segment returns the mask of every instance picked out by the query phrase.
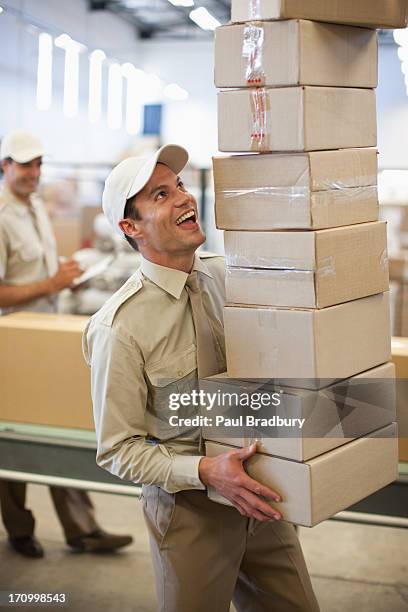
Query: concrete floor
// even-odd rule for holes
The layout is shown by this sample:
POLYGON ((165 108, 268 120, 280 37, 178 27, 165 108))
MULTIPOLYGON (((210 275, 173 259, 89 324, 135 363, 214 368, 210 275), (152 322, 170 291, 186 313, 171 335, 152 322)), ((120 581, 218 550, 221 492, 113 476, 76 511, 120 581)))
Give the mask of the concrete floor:
MULTIPOLYGON (((37 519, 37 535, 46 549, 46 558, 39 560, 31 560, 20 557, 8 547, 3 527, 0 523, 0 590, 12 590, 16 592, 65 592, 69 594, 69 609, 91 612, 154 612, 156 608, 152 570, 145 527, 142 520, 140 502, 132 498, 101 494, 92 494, 99 519, 104 528, 120 533, 132 533, 135 540, 132 546, 117 554, 99 556, 72 553, 64 544, 60 527, 45 487, 30 484, 28 502, 37 519)), ((301 528, 300 533, 304 551, 322 612, 408 612, 408 530, 356 525, 328 521, 310 530, 301 528)))

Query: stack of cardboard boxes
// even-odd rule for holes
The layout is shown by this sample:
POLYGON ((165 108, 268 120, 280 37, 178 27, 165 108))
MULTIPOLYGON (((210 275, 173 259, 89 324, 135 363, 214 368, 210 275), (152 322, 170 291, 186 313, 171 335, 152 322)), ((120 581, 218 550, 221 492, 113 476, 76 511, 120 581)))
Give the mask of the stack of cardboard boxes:
MULTIPOLYGON (((397 445, 392 386, 382 386, 383 397, 368 382, 393 378, 395 369, 391 363, 386 225, 378 220, 375 90, 377 83, 377 27, 404 27, 407 17, 407 2, 309 1, 232 0, 232 24, 217 29, 215 45, 215 80, 219 93, 219 150, 238 154, 214 158, 217 226, 225 231, 227 305, 224 312, 228 376, 203 382, 205 387, 229 389, 234 383, 229 379, 266 379, 283 386, 281 410, 295 409, 305 415, 311 429, 299 434, 295 442, 272 437, 258 446, 261 453, 248 461, 247 470, 253 477, 281 492, 284 500, 279 507, 287 521, 312 526, 394 480, 397 473, 397 445), (343 400, 349 391, 339 393, 339 383, 349 390, 354 385, 364 392, 349 404, 343 400), (353 414, 351 427, 346 426, 348 415, 353 414)), ((226 439, 209 426, 204 432, 208 456, 214 456, 234 445, 249 444, 259 431, 226 439)), ((209 493, 215 499, 222 501, 214 491, 209 493)))

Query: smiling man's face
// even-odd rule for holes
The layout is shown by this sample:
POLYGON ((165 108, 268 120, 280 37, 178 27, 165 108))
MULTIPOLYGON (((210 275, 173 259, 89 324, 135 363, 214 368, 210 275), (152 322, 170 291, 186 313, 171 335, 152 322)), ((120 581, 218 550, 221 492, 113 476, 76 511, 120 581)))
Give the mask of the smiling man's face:
POLYGON ((145 187, 136 196, 134 203, 140 218, 135 221, 126 220, 121 222, 121 226, 125 233, 136 239, 141 253, 149 260, 162 265, 169 266, 169 259, 181 258, 194 253, 199 246, 205 241, 205 236, 199 225, 197 204, 195 199, 186 189, 180 178, 166 165, 159 163, 145 187))
POLYGON ((11 190, 14 195, 23 200, 28 199, 31 194, 36 191, 40 180, 41 172, 42 158, 39 157, 25 163, 19 163, 13 160, 4 160, 2 166, 7 187, 11 190))

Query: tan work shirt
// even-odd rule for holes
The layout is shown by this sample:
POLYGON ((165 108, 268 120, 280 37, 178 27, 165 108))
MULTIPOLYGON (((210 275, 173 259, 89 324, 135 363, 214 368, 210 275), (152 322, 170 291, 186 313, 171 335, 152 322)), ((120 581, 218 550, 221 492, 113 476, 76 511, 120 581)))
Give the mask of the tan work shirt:
MULTIPOLYGON (((0 282, 15 286, 28 284, 43 280, 55 274, 58 268, 58 261, 56 244, 52 228, 44 206, 40 198, 34 194, 30 197, 30 207, 19 200, 4 186, 0 193, 0 282)), ((32 301, 23 305, 2 309, 1 314, 17 311, 52 312, 56 310, 57 297, 47 296, 32 301)))
MULTIPOLYGON (((205 489, 198 475, 200 432, 200 428, 178 429, 169 425, 169 418, 173 413, 169 410, 168 393, 188 393, 197 388, 197 362, 195 333, 191 308, 185 284, 188 274, 154 264, 142 258, 140 268, 125 284, 90 320, 84 335, 84 355, 91 368, 93 406, 98 446, 96 463, 120 478, 138 483, 157 485, 171 493, 187 489, 205 489)), ((203 303, 217 342, 217 356, 220 372, 225 370, 225 354, 222 312, 225 300, 224 284, 225 270, 223 257, 213 256, 203 259, 196 255, 193 270, 197 270, 202 294, 203 303)), ((192 412, 198 414, 197 407, 192 412)))

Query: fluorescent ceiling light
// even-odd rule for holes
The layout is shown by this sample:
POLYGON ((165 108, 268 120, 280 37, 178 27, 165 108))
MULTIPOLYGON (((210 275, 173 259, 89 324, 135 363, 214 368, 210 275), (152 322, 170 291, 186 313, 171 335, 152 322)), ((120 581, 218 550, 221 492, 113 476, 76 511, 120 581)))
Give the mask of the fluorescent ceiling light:
POLYGON ((204 7, 199 7, 199 8, 192 10, 189 15, 190 19, 196 23, 199 27, 205 30, 214 30, 222 24, 204 7))
POLYGON ((119 129, 122 124, 122 94, 123 90, 122 73, 121 65, 114 63, 109 67, 108 88, 108 95, 107 118, 108 127, 111 129, 119 129))
POLYGON ((182 101, 187 99, 189 95, 187 91, 179 86, 179 85, 173 83, 168 85, 167 85, 164 90, 164 95, 170 99, 178 101, 182 101))
POLYGON ((73 39, 67 34, 64 33, 56 38, 55 41, 55 45, 60 48, 65 49, 72 46, 73 47, 77 48, 79 52, 83 52, 87 50, 87 46, 83 44, 78 42, 73 39))
POLYGON ((79 54, 87 48, 80 43, 74 40, 67 34, 62 34, 55 39, 55 45, 65 51, 64 87, 64 94, 63 111, 66 116, 71 118, 75 116, 78 112, 79 84, 79 54))
POLYGON ((404 81, 406 88, 406 92, 408 96, 408 28, 403 29, 394 29, 393 35, 395 42, 399 45, 398 52, 398 56, 401 62, 401 70, 404 76, 404 81))
POLYGON ((105 53, 99 49, 92 52, 89 59, 89 91, 88 112, 88 116, 91 123, 96 123, 101 119, 102 113, 102 65, 106 57, 105 53))
POLYGON ((56 46, 65 50, 64 84, 64 91, 63 112, 68 117, 74 117, 78 110, 78 96, 79 74, 79 50, 68 35, 64 34, 55 39, 55 44, 56 46))
POLYGON ((194 6, 194 0, 168 0, 171 4, 175 6, 188 7, 194 6))
POLYGON ((0 6, 0 14, 3 13, 4 10, 2 6, 0 6))
POLYGON ((141 130, 142 108, 143 106, 141 96, 146 75, 144 71, 134 68, 136 67, 132 64, 128 62, 123 64, 121 68, 122 74, 127 80, 126 103, 126 129, 129 134, 133 135, 138 134, 141 130))
POLYGON ((396 43, 401 46, 405 46, 408 45, 408 28, 404 28, 406 29, 395 29, 393 33, 393 36, 396 43))
POLYGON ((37 108, 40 110, 47 110, 50 108, 52 100, 52 63, 53 41, 51 35, 43 32, 39 36, 38 56, 37 77, 37 94, 36 98, 37 108))
POLYGON ((398 56, 402 63, 403 62, 407 62, 408 60, 408 47, 399 47, 398 50, 398 56))

